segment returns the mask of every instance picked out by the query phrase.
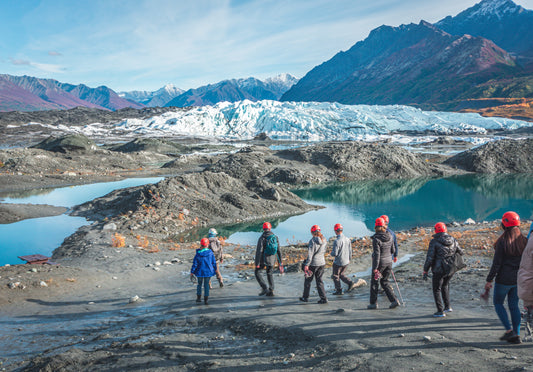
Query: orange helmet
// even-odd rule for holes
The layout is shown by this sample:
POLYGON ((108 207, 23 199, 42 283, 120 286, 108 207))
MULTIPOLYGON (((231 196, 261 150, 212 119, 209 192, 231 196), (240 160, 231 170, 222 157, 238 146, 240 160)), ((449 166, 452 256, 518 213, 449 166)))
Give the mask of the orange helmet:
POLYGON ((320 227, 318 225, 314 225, 311 227, 311 231, 312 233, 317 231, 321 231, 320 227))
POLYGON ((383 218, 380 217, 375 220, 375 227, 381 226, 385 226, 385 222, 383 218))
POLYGON ((389 223, 389 217, 387 215, 383 215, 379 217, 382 218, 387 226, 389 223))
POLYGON ((512 211, 507 211, 502 217, 502 224, 506 227, 520 226, 520 218, 518 214, 512 211))
POLYGON ((200 242, 200 245, 203 247, 207 247, 209 244, 209 239, 207 238, 202 238, 200 242))
POLYGON ((341 231, 343 230, 343 226, 339 223, 338 223, 334 225, 334 231, 341 231))
POLYGON ((441 222, 439 222, 434 226, 435 234, 445 232, 447 232, 447 228, 445 224, 441 222))
POLYGON ((263 225, 263 230, 271 230, 272 227, 270 222, 264 222, 263 225))

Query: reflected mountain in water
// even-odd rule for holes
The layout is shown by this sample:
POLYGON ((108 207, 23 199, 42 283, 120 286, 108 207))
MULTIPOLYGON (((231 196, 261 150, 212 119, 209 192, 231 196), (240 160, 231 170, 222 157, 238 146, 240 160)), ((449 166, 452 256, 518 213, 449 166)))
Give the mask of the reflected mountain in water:
POLYGON ((398 200, 408 195, 415 193, 432 179, 423 177, 414 179, 376 180, 361 181, 333 184, 317 188, 307 189, 293 190, 293 192, 305 200, 312 200, 313 202, 338 203, 346 205, 352 205, 382 203, 398 200))
POLYGON ((533 174, 484 174, 473 177, 469 175, 465 176, 456 176, 448 178, 449 181, 456 184, 466 190, 475 192, 485 196, 497 199, 520 199, 533 200, 533 174))

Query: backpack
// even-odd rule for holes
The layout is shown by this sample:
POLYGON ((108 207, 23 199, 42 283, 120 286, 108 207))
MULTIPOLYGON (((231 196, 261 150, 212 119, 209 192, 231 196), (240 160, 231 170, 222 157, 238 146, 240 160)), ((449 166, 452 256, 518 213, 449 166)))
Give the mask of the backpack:
POLYGON ((265 237, 265 243, 264 252, 265 256, 275 255, 277 253, 278 247, 278 240, 276 236, 277 235, 272 234, 265 237))

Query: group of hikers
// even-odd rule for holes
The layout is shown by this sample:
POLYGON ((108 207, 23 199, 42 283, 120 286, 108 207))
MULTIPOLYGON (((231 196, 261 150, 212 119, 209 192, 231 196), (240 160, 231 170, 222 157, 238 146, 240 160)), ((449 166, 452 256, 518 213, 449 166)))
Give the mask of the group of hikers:
MULTIPOLYGON (((502 233, 494 244, 494 255, 490 271, 486 278, 485 297, 494 286, 493 299, 495 311, 505 329, 505 333, 499 339, 516 344, 521 343, 520 326, 522 315, 519 305, 519 299, 523 300, 529 322, 533 317, 533 239, 525 238, 520 229, 520 218, 517 213, 509 211, 504 214, 501 220, 502 233), (511 317, 510 321, 504 302, 506 297, 511 317)), ((437 311, 432 316, 444 317, 453 310, 450 303, 449 283, 454 274, 465 266, 462 257, 464 253, 456 239, 448 233, 446 223, 438 222, 434 227, 434 234, 429 244, 422 274, 424 280, 428 279, 430 269, 432 273, 432 290, 437 311)), ((390 303, 389 308, 393 309, 401 305, 388 278, 392 276, 397 285, 392 268, 398 257, 398 246, 395 233, 388 227, 389 219, 387 215, 383 215, 375 220, 375 233, 372 237, 372 259, 370 293, 368 309, 377 309, 379 288, 380 284, 390 303)), ((202 288, 204 288, 204 303, 208 304, 211 277, 216 275, 221 288, 223 283, 218 264, 223 262, 222 247, 217 237, 217 231, 211 228, 207 238, 200 239, 200 247, 196 252, 191 270, 191 278, 197 277, 197 302, 201 302, 202 288)), ((278 238, 272 231, 272 225, 266 221, 263 225, 263 232, 257 241, 255 260, 255 277, 261 288, 260 296, 274 296, 274 284, 273 271, 277 263, 281 273, 285 273, 278 238), (266 271, 266 283, 262 271, 266 271)), ((304 277, 303 295, 298 300, 308 303, 312 282, 315 281, 319 298, 318 304, 328 304, 323 279, 326 263, 325 257, 327 241, 318 225, 312 225, 306 260, 301 264, 304 277)), ((334 295, 343 295, 342 282, 347 285, 347 293, 358 286, 344 274, 352 258, 352 241, 343 234, 343 226, 338 223, 334 225, 335 237, 330 255, 334 258, 332 277, 335 287, 334 295)))

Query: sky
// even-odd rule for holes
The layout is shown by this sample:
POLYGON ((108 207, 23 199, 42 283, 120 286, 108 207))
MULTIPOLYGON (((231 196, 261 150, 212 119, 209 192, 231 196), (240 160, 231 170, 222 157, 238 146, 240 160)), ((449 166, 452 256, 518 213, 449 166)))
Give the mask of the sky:
MULTIPOLYGON (((55 79, 65 83, 78 84, 82 83, 92 87, 105 85, 116 91, 155 90, 169 83, 183 89, 193 88, 227 79, 253 77, 264 79, 286 72, 300 78, 310 70, 367 37, 371 30, 382 25, 396 26, 408 23, 419 23, 421 19, 433 23, 449 15, 455 15, 480 1, 471 0, 208 0, 0 0, 0 73, 55 79)), ((514 0, 526 9, 533 9, 533 0, 514 0)))

